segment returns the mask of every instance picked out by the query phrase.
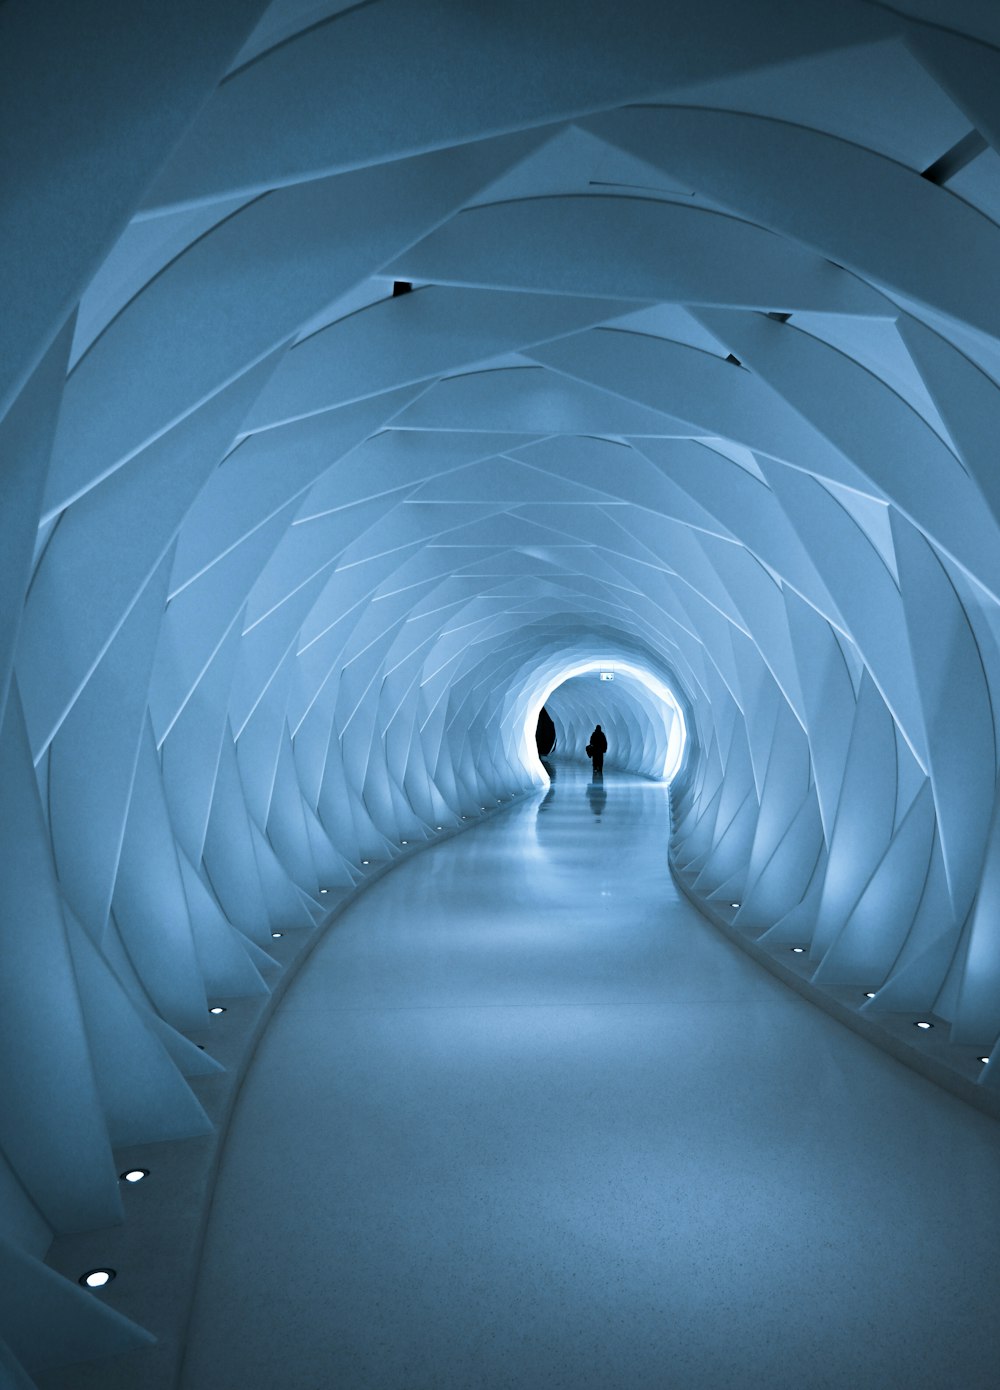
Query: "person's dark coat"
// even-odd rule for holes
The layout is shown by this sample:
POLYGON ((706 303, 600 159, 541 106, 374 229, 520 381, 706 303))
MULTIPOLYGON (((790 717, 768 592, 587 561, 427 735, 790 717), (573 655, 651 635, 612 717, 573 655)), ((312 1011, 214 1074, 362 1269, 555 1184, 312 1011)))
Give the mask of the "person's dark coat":
POLYGON ((591 736, 587 749, 588 755, 591 756, 595 772, 602 770, 604 757, 608 747, 606 736, 603 732, 600 725, 597 725, 591 736))

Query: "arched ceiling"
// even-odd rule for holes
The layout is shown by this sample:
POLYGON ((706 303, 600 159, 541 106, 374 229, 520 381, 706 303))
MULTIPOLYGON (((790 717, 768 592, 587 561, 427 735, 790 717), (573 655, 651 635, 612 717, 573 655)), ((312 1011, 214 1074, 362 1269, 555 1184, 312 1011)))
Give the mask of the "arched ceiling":
MULTIPOLYGON (((594 657, 630 662, 673 684, 689 713, 694 752, 676 789, 673 864, 687 889, 768 950, 803 940, 814 986, 847 990, 871 1017, 934 1012, 966 1088, 995 1088, 1000 1067, 980 1064, 1000 1030, 995 800, 1000 618, 1000 295, 1000 16, 978 4, 702 0, 701 4, 461 3, 180 0, 172 5, 9 0, 0 13, 0 127, 6 132, 0 430, 7 474, 0 524, 0 739, 4 917, 34 929, 7 942, 0 1043, 13 1064, 0 1085, 0 1179, 13 1192, 9 1264, 34 1280, 50 1235, 118 1219, 113 1146, 198 1132, 208 1124, 184 1079, 214 1065, 192 1042, 211 995, 267 991, 271 929, 322 920, 321 887, 353 888, 363 860, 388 857, 534 785, 525 722, 560 673, 594 657)), ((133 1336, 88 1307, 78 1313, 86 1346, 133 1336)), ((0 1328, 23 1365, 41 1354, 23 1322, 0 1328)))

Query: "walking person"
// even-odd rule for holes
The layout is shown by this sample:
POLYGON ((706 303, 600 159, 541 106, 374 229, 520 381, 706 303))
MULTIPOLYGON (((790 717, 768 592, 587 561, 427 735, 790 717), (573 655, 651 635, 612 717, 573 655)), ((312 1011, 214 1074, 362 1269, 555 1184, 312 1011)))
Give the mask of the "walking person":
POLYGON ((600 724, 597 724, 591 736, 585 752, 592 758, 593 770, 595 776, 603 773, 603 762, 608 746, 606 737, 601 728, 600 724))

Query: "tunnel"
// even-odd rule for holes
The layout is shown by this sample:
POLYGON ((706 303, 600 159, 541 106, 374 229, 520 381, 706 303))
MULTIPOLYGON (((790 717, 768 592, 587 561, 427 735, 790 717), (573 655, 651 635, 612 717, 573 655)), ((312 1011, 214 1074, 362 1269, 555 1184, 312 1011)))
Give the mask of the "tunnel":
POLYGON ((938 0, 729 0, 459 4, 457 0, 8 1, 0 9, 3 289, 0 323, 0 1385, 53 1390, 251 1386, 667 1386, 690 1390, 995 1383, 1000 1091, 1000 469, 1000 12, 938 0), (597 722, 609 738, 603 785, 593 783, 585 747, 597 722), (282 1277, 258 1308, 254 1279, 274 1259, 282 1277))

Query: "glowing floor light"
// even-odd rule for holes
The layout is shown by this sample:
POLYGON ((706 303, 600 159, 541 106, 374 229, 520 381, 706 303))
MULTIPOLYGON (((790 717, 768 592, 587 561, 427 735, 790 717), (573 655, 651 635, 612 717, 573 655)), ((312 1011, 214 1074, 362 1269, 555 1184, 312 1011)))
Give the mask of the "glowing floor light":
POLYGON ((149 1170, 138 1168, 127 1170, 120 1174, 120 1180, 133 1184, 141 1181, 149 1175, 149 1170))
POLYGON ((931 1022, 925 1021, 916 1021, 914 1026, 922 1030, 929 1030, 934 1026, 931 1022))
POLYGON ((805 948, 798 946, 792 946, 791 949, 792 953, 801 954, 805 952, 805 948))
POLYGON ((99 1288, 105 1286, 116 1277, 116 1271, 109 1268, 91 1269, 80 1276, 79 1283, 90 1288, 99 1288))
POLYGON ((227 1011, 225 1007, 216 1005, 211 1007, 209 1010, 210 1014, 215 1015, 220 1015, 227 1011))

